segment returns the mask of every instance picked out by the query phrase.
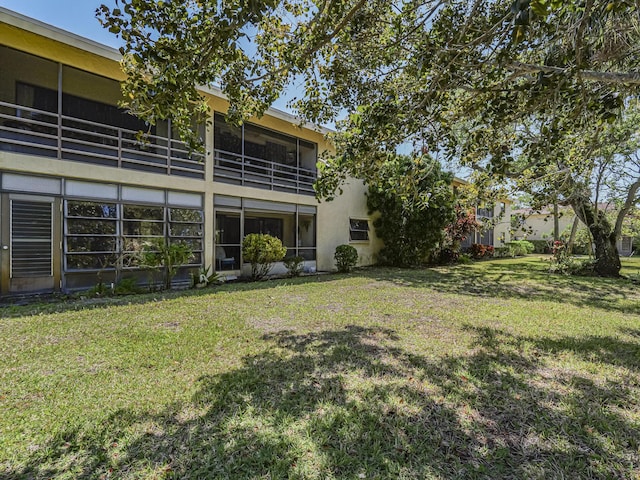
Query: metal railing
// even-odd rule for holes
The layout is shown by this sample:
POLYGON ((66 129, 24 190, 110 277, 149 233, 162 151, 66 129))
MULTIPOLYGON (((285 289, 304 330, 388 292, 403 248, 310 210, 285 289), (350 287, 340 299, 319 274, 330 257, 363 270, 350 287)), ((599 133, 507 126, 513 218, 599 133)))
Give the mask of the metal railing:
POLYGON ((4 102, 0 102, 0 151, 8 151, 107 166, 201 179, 204 179, 204 155, 194 152, 189 152, 184 143, 167 137, 147 134, 140 136, 140 132, 127 129, 4 102))
POLYGON ((302 167, 294 166, 266 160, 216 149, 214 153, 214 180, 229 183, 259 188, 308 195, 315 195, 313 185, 317 178, 316 171, 302 167))

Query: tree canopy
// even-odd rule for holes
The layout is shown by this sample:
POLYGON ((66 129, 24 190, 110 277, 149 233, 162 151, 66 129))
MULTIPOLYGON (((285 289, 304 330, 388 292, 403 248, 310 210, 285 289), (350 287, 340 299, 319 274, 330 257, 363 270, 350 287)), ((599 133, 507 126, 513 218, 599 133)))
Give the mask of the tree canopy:
MULTIPOLYGON (((317 188, 319 197, 329 198, 348 175, 372 183, 378 181, 400 145, 413 144, 416 152, 437 154, 445 162, 459 162, 479 172, 479 182, 515 182, 539 198, 560 197, 592 228, 602 274, 617 274, 620 262, 611 246, 616 230, 587 205, 593 201, 593 181, 599 174, 595 159, 628 157, 628 151, 604 152, 605 140, 618 128, 629 141, 637 132, 624 126, 624 115, 637 109, 636 99, 640 85, 640 9, 638 0, 585 1, 531 0, 272 0, 188 1, 116 0, 116 8, 101 7, 98 12, 105 26, 125 40, 123 65, 129 76, 124 87, 132 111, 150 121, 171 117, 183 136, 197 142, 190 128, 193 112, 206 112, 196 87, 218 85, 231 101, 230 118, 237 121, 263 113, 292 81, 304 85, 303 95, 290 105, 305 121, 321 123, 348 112, 335 133, 336 156, 326 159, 317 188)), ((624 203, 636 201, 638 175, 626 182, 624 203)), ((416 195, 415 184, 397 184, 398 195, 416 195)))

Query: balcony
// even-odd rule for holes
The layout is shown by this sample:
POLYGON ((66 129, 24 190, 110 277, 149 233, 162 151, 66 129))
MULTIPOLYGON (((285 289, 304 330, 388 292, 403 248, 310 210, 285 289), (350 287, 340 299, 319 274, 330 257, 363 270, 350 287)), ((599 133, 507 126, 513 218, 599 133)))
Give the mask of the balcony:
POLYGON ((317 178, 316 171, 302 167, 294 166, 217 149, 214 152, 214 180, 222 182, 245 186, 305 195, 315 195, 313 185, 317 178))
POLYGON ((146 135, 142 138, 138 131, 11 103, 0 101, 0 150, 59 159, 140 171, 200 179, 204 179, 204 155, 188 151, 184 143, 166 136, 146 135))

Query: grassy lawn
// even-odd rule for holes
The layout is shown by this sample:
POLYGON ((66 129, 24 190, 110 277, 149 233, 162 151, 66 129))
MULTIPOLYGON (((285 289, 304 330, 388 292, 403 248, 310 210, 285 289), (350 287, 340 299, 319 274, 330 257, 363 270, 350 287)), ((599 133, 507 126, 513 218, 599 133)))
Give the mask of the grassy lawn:
MULTIPOLYGON (((350 274, 221 286, 217 289, 113 299, 97 304, 82 303, 0 308, 0 413, 0 478, 94 478, 98 479, 205 478, 271 479, 390 478, 412 479, 475 478, 640 478, 640 286, 627 280, 572 278, 545 274, 546 263, 533 256, 523 260, 496 260, 461 266, 417 270, 371 269, 350 274)), ((625 260, 624 274, 639 275, 640 260, 625 260)))

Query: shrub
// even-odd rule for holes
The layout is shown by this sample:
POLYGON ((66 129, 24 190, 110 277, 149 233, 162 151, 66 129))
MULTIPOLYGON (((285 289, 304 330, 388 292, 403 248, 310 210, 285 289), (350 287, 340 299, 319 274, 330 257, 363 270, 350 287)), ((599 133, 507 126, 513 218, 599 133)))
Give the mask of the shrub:
POLYGON ((518 241, 513 241, 505 243, 505 246, 510 247, 511 251, 511 256, 523 256, 534 252, 535 248, 534 244, 528 241, 524 240, 518 241))
POLYGON ((461 264, 468 264, 472 262, 472 261, 471 257, 467 254, 460 254, 458 258, 458 262, 461 264))
POLYGON ((110 288, 106 284, 100 281, 98 283, 84 293, 85 294, 91 297, 104 297, 109 295, 113 293, 110 288))
POLYGON ((201 267, 197 273, 192 273, 192 286, 195 288, 202 288, 212 284, 220 281, 220 275, 214 271, 213 271, 211 266, 205 267, 207 268, 201 267))
POLYGON ((337 268, 339 272, 349 272, 352 268, 356 266, 358 259, 358 255, 357 251, 354 247, 349 245, 344 244, 337 247, 336 248, 334 256, 336 263, 337 268))
POLYGON ((533 244, 535 250, 531 253, 542 254, 550 253, 550 246, 548 241, 546 240, 530 240, 529 242, 533 244))
POLYGON ((460 252, 453 247, 446 247, 438 250, 436 254, 434 259, 436 263, 441 264, 445 264, 443 265, 457 263, 460 258, 460 252))
POLYGON ((485 249, 484 245, 480 244, 472 244, 469 249, 469 252, 472 257, 476 259, 481 258, 484 256, 485 249))
POLYGON ((144 268, 148 268, 154 271, 161 271, 163 276, 163 284, 165 289, 170 289, 172 280, 176 274, 180 266, 186 264, 192 258, 193 252, 185 242, 167 243, 163 240, 158 241, 145 243, 142 248, 139 254, 139 265, 144 268))
POLYGON ((549 272, 554 273, 570 275, 576 275, 593 276, 595 271, 595 261, 587 259, 585 260, 575 258, 568 255, 566 247, 562 242, 554 242, 554 252, 550 262, 549 272))
POLYGON ((535 248, 534 244, 528 241, 524 240, 521 241, 525 248, 528 255, 529 254, 534 253, 535 249, 535 248))
POLYGON ((140 293, 141 291, 137 284, 137 279, 133 277, 123 278, 115 285, 114 290, 114 295, 128 295, 140 293))
POLYGON ((479 259, 493 256, 494 252, 494 247, 490 245, 476 244, 472 244, 470 248, 469 247, 469 252, 474 259, 479 259))
POLYGON ((242 245, 242 251, 243 259, 251 264, 251 280, 258 280, 266 276, 274 263, 282 260, 286 254, 286 247, 283 246, 281 240, 268 234, 249 234, 244 239, 242 245))
POLYGON ((442 242, 444 235, 444 228, 454 220, 454 196, 451 188, 452 174, 442 171, 438 162, 426 155, 415 157, 400 155, 390 158, 380 166, 380 173, 375 182, 370 183, 367 195, 367 205, 370 214, 377 211, 381 214, 373 221, 376 234, 383 242, 383 246, 378 254, 378 263, 404 267, 419 265, 426 261, 442 242))
POLYGON ((295 277, 299 276, 303 268, 304 258, 300 256, 295 256, 291 257, 288 257, 283 260, 284 265, 287 269, 289 277, 295 277))
POLYGON ((455 213, 455 220, 444 228, 445 236, 443 241, 441 250, 438 254, 437 260, 441 263, 454 263, 458 258, 461 248, 461 243, 465 240, 474 232, 481 229, 481 226, 476 219, 474 210, 465 208, 461 204, 457 204, 454 209, 455 213), (451 260, 448 259, 449 253, 444 250, 450 250, 455 254, 451 260))
POLYGON ((494 250, 494 257, 501 258, 511 257, 512 255, 512 250, 510 247, 506 246, 502 246, 500 247, 496 247, 494 250))
POLYGON ((522 256, 526 255, 526 248, 517 241, 513 241, 515 242, 509 242, 505 244, 510 248, 510 250, 511 256, 515 257, 516 256, 522 256))

